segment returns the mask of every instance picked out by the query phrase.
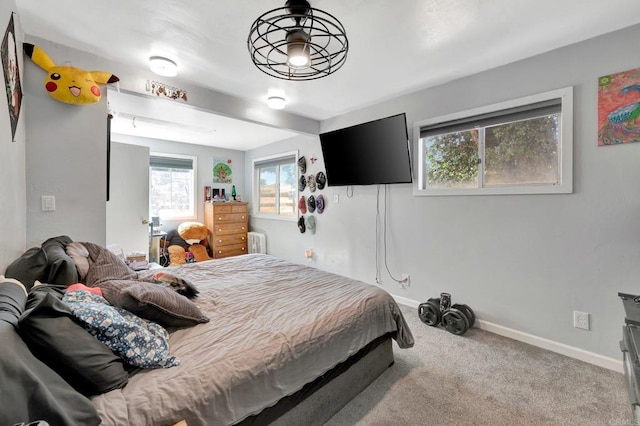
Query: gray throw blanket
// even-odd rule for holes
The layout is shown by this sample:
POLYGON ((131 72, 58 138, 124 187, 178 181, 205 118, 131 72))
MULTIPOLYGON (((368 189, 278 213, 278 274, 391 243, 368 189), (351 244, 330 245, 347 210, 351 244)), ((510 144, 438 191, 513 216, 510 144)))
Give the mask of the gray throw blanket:
POLYGON ((104 296, 111 304, 115 299, 116 295, 120 290, 124 286, 130 285, 131 282, 147 282, 155 284, 159 284, 169 288, 186 297, 191 298, 197 296, 198 290, 189 282, 171 273, 164 270, 156 272, 146 271, 142 274, 137 273, 130 268, 119 258, 108 249, 99 245, 87 242, 83 243, 89 253, 90 266, 85 278, 87 287, 101 287, 104 296))

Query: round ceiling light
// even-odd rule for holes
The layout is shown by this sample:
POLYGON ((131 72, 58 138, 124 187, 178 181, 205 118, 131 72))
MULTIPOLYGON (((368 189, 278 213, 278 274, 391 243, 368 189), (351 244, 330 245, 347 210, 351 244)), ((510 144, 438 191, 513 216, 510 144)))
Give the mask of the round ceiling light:
POLYGON ((151 56, 149 59, 150 70, 156 74, 167 77, 173 77, 177 75, 177 64, 173 61, 165 57, 159 56, 151 56))
POLYGON ((286 101, 284 97, 278 96, 270 96, 267 101, 268 107, 272 109, 275 109, 280 110, 285 108, 286 101))

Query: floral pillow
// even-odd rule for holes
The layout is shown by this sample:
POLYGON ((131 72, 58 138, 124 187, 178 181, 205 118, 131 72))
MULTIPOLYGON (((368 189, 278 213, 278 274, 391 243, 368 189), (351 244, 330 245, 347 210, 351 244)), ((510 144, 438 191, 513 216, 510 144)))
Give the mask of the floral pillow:
POLYGON ((65 293, 63 300, 70 308, 74 315, 82 322, 86 329, 125 361, 131 365, 143 368, 170 367, 179 365, 179 361, 169 353, 168 332, 160 325, 143 319, 123 309, 112 306, 103 298, 98 295, 82 290, 75 290, 65 293))

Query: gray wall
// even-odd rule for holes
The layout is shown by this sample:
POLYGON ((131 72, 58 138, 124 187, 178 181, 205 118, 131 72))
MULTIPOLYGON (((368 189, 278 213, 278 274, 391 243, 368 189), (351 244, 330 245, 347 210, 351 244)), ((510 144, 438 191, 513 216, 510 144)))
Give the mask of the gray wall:
MULTIPOLYGON (((568 86, 574 86, 574 194, 563 195, 415 197, 409 184, 389 186, 387 251, 389 268, 394 274, 409 273, 412 286, 403 288, 391 281, 383 266, 381 286, 392 293, 421 303, 445 290, 452 293, 454 301, 470 305, 480 318, 499 325, 609 357, 620 358, 618 343, 625 314, 616 292, 640 293, 640 191, 637 184, 640 180, 640 143, 597 148, 597 80, 599 76, 640 67, 637 55, 633 55, 640 35, 640 25, 430 89, 421 91, 323 122, 322 132, 406 111, 409 127, 416 121, 568 86), (573 309, 591 313, 591 332, 573 328, 573 309)), ((314 266, 373 283, 376 275, 375 226, 376 187, 355 187, 354 197, 348 198, 344 188, 324 190, 330 201, 324 215, 315 215, 319 219, 317 235, 299 234, 295 223, 253 218, 250 226, 267 234, 269 252, 285 258, 304 263, 303 250, 309 247, 315 250, 314 266), (332 204, 333 194, 340 195, 340 204, 332 204)), ((255 157, 289 150, 296 143, 285 142, 247 153, 247 168, 255 157)), ((300 155, 322 157, 318 138, 300 142, 300 155)))
MULTIPOLYGON (((107 101, 104 95, 99 103, 84 105, 72 105, 59 102, 50 97, 44 87, 45 71, 26 58, 25 63, 25 105, 27 133, 26 165, 27 201, 27 244, 37 244, 50 237, 58 235, 68 235, 75 240, 105 244, 106 220, 106 195, 107 101), (41 212, 41 195, 52 195, 56 197, 56 212, 41 212)), ((40 39, 28 37, 27 41, 40 46, 57 65, 69 60, 74 67, 94 70, 95 56, 40 39)))
MULTIPOLYGON (((122 135, 114 135, 111 141, 149 147, 151 152, 191 155, 197 157, 197 171, 196 194, 197 217, 200 222, 204 222, 204 186, 211 186, 224 189, 228 195, 231 191, 232 185, 236 186, 237 193, 244 199, 246 198, 243 190, 245 186, 244 161, 245 153, 241 151, 217 148, 200 145, 180 143, 168 141, 122 135), (232 160, 233 180, 232 184, 212 184, 213 157, 220 157, 232 160)), ((169 230, 178 226, 183 221, 171 221, 162 219, 162 230, 169 230)))
MULTIPOLYGON (((0 96, 0 159, 0 181, 2 185, 0 192, 0 234, 2 238, 2 244, 0 244, 0 273, 4 273, 5 267, 24 251, 26 243, 26 194, 25 171, 25 111, 24 98, 20 113, 16 135, 13 143, 7 99, 4 91, 0 96)), ((22 41, 24 36, 18 14, 14 18, 20 76, 24 93, 24 64, 22 52, 22 41)), ((16 10, 15 0, 0 1, 0 33, 3 37, 10 19, 12 11, 16 10)), ((4 73, 0 72, 0 79, 2 79, 2 87, 5 87, 4 73)))
MULTIPOLYGON (((80 106, 64 104, 51 99, 43 87, 44 71, 27 59, 25 65, 25 106, 28 135, 26 155, 26 218, 26 245, 35 245, 54 235, 67 234, 73 239, 104 244, 106 232, 106 138, 107 91, 103 90, 102 100, 96 104, 80 106), (41 195, 54 195, 56 199, 56 212, 41 212, 41 195)), ((317 133, 319 128, 317 121, 283 111, 276 111, 256 102, 201 88, 181 81, 178 77, 174 82, 189 91, 190 105, 195 108, 213 111, 222 115, 307 133, 317 133)), ((145 82, 157 77, 149 71, 134 68, 118 62, 27 35, 26 40, 42 47, 57 64, 70 61, 71 65, 86 69, 112 72, 120 78, 119 86, 122 90, 145 95, 145 82)), ((241 151, 215 149, 194 145, 187 150, 169 142, 158 142, 158 151, 188 154, 192 152, 201 153, 206 159, 212 155, 229 156, 239 168, 234 171, 238 179, 236 187, 241 195, 244 186, 242 165, 245 156, 241 151)), ((202 188, 212 180, 203 166, 199 172, 198 184, 202 200, 202 188)), ((16 190, 24 189, 24 178, 16 179, 16 190)), ((24 220, 25 209, 14 214, 16 220, 24 220)), ((198 217, 203 219, 203 206, 199 205, 198 217)), ((15 249, 9 248, 8 258, 13 259, 15 249)), ((203 159, 198 163, 204 165, 212 161, 203 159)), ((20 230, 19 226, 11 225, 11 230, 20 230)), ((24 235, 19 246, 24 247, 24 235)), ((20 161, 12 165, 20 168, 20 161)), ((167 226, 175 226, 175 223, 168 222, 167 226)))

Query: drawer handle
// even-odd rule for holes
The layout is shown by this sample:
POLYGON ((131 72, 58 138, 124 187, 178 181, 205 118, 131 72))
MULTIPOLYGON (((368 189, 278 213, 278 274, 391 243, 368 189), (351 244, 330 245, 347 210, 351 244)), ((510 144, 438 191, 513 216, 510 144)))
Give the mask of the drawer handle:
POLYGON ((245 239, 244 235, 241 239, 242 239, 243 242, 245 239))
POLYGON ((243 219, 245 219, 245 216, 240 217, 243 219))
POLYGON ((222 217, 219 217, 219 220, 222 220, 222 217))
POLYGON ((220 250, 217 252, 220 254, 222 254, 222 251, 220 250))
POLYGON ((219 232, 222 232, 222 229, 219 229, 219 232))
POLYGON ((244 249, 246 248, 242 247, 242 251, 246 250, 244 249))
POLYGON ((243 225, 241 229, 244 230, 245 228, 243 225))
POLYGON ((219 243, 222 243, 223 240, 219 240, 219 243))

